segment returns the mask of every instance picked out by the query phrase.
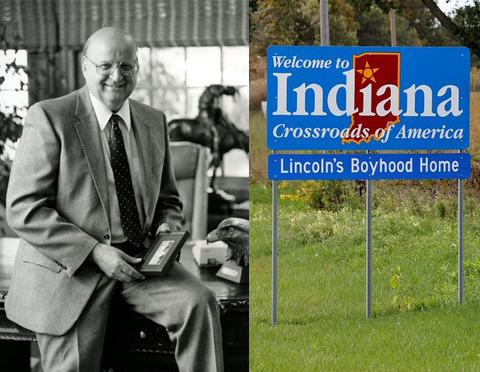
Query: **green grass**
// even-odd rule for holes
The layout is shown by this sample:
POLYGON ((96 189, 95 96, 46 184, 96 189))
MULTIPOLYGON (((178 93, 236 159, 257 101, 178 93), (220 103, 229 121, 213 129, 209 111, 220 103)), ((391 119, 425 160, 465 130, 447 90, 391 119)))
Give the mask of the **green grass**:
MULTIPOLYGON (((415 370, 438 371, 460 370, 471 371, 480 370, 480 225, 478 221, 480 206, 474 198, 466 200, 465 223, 465 304, 457 305, 457 226, 454 198, 433 202, 412 196, 412 190, 399 193, 396 189, 376 203, 373 221, 373 319, 365 319, 365 211, 360 208, 345 208, 337 212, 316 211, 306 207, 302 201, 281 200, 279 209, 278 324, 271 327, 271 190, 268 183, 255 182, 250 185, 250 252, 251 258, 250 276, 250 371, 410 371, 415 370), (395 273, 402 275, 400 288, 396 291, 389 282, 395 273), (399 296, 401 308, 392 302, 395 295, 399 296), (408 302, 414 305, 412 311, 406 308, 408 302)), ((288 190, 281 190, 281 194, 292 194, 299 183, 291 183, 288 190)))

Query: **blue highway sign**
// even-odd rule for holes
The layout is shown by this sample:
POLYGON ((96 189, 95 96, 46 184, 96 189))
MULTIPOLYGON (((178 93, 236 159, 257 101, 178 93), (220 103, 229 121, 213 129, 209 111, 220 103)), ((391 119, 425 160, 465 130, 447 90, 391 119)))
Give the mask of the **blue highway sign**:
POLYGON ((277 154, 269 155, 268 164, 269 180, 356 180, 405 179, 465 179, 470 177, 470 154, 464 153, 454 153, 440 154, 426 153, 420 154, 318 154, 314 155, 298 154, 277 154))
POLYGON ((271 150, 422 150, 465 149, 469 147, 470 136, 469 132, 470 56, 468 48, 458 47, 284 47, 276 46, 268 48, 267 63, 267 144, 271 150))

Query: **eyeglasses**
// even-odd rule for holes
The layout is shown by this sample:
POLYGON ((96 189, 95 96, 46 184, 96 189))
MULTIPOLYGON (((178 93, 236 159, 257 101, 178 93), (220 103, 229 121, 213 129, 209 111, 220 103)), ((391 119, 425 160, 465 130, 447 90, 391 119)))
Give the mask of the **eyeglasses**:
POLYGON ((85 55, 84 57, 88 60, 93 64, 94 64, 96 68, 96 72, 100 75, 105 76, 110 76, 114 71, 118 67, 122 75, 127 76, 131 76, 135 74, 138 70, 139 66, 137 61, 124 61, 120 62, 108 61, 103 61, 97 64, 91 60, 85 55))

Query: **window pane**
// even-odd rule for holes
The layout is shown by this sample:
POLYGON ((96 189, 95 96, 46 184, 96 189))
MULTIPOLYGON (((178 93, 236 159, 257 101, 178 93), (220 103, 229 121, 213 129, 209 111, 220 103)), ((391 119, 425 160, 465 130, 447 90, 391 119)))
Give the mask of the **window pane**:
POLYGON ((154 48, 152 51, 152 77, 153 85, 159 87, 168 87, 184 85, 185 83, 185 48, 154 48))
POLYGON ((186 65, 187 75, 187 85, 193 87, 204 87, 213 84, 221 84, 221 52, 220 47, 189 47, 187 50, 187 61, 186 65))
POLYGON ((8 64, 10 64, 15 60, 16 54, 15 50, 11 49, 7 50, 6 51, 4 54, 5 62, 8 64))
POLYGON ((188 88, 187 107, 187 117, 193 118, 197 116, 199 113, 199 108, 198 110, 199 102, 199 98, 205 89, 203 88, 190 88, 189 90, 188 88))
POLYGON ((16 107, 16 113, 21 117, 25 117, 26 108, 28 105, 28 76, 25 71, 25 69, 19 66, 27 66, 27 50, 5 50, 0 50, 0 77, 3 77, 3 81, 0 85, 0 110, 6 114, 13 114, 16 107), (15 64, 20 67, 17 72, 13 67, 9 66, 13 63, 17 63, 15 64))
POLYGON ((26 50, 21 50, 17 51, 13 50, 8 50, 6 51, 0 50, 0 76, 4 78, 4 80, 0 87, 1 90, 25 90, 29 89, 24 85, 28 83, 28 77, 23 68, 20 68, 16 73, 14 68, 9 65, 15 62, 18 66, 27 66, 27 54, 26 50))
POLYGON ((2 90, 9 91, 20 90, 21 80, 19 75, 15 73, 14 72, 13 68, 8 68, 7 73, 4 77, 5 79, 1 87, 2 90))
POLYGON ((224 175, 231 177, 249 177, 249 169, 248 154, 242 150, 234 149, 224 155, 224 175))
POLYGON ((224 96, 222 99, 222 106, 224 111, 228 117, 230 121, 234 123, 237 128, 244 130, 248 130, 249 126, 248 108, 249 98, 249 91, 248 87, 241 87, 238 94, 233 97, 229 96, 224 96))
POLYGON ((24 117, 26 112, 25 108, 28 106, 28 91, 6 91, 0 90, 0 110, 4 113, 9 115, 15 112, 15 107, 20 108, 16 112, 19 116, 24 117))
POLYGON ((27 87, 28 81, 28 76, 24 69, 23 68, 18 71, 19 77, 21 81, 24 85, 23 86, 23 90, 28 90, 28 85, 27 87))
POLYGON ((152 105, 153 107, 163 111, 166 114, 168 122, 169 121, 176 118, 185 117, 185 93, 184 89, 180 88, 176 89, 155 89, 153 92, 153 100, 152 105))
MULTIPOLYGON (((228 96, 222 97, 222 107, 226 118, 238 128, 243 131, 247 131, 249 127, 248 106, 248 98, 249 90, 247 85, 243 87, 239 88, 239 94, 233 97, 228 96)), ((248 177, 249 171, 248 155, 245 151, 238 149, 233 149, 224 156, 224 176, 241 177, 248 177)))
POLYGON ((145 104, 150 105, 150 90, 148 89, 138 89, 138 88, 134 90, 130 98, 145 104))
POLYGON ((25 50, 18 50, 16 54, 16 64, 22 66, 27 66, 27 51, 25 50))
POLYGON ((224 84, 229 85, 248 85, 249 81, 248 70, 249 72, 249 62, 248 47, 222 47, 223 59, 222 65, 223 69, 223 80, 224 84))
POLYGON ((139 70, 137 76, 137 87, 149 87, 151 83, 151 65, 150 58, 151 48, 139 48, 138 54, 139 66, 139 70))

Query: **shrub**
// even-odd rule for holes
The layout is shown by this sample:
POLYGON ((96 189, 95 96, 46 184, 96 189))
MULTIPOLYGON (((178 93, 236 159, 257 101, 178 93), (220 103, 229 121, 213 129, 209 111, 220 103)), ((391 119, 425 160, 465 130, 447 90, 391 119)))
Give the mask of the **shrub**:
POLYGON ((350 181, 305 181, 297 191, 296 197, 300 200, 304 200, 311 208, 332 211, 337 211, 345 207, 349 207, 353 209, 357 209, 362 207, 362 188, 358 186, 360 184, 350 181))

